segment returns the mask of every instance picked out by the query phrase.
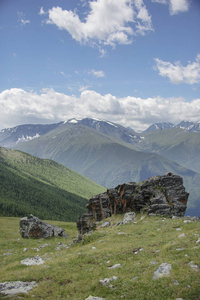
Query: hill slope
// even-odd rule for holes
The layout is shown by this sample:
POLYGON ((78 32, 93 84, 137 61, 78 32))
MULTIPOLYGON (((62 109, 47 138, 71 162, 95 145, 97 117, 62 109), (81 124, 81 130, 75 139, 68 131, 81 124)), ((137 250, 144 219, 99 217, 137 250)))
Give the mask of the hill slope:
POLYGON ((31 213, 36 215, 41 218, 45 218, 71 221, 76 220, 79 215, 84 212, 87 199, 96 193, 104 191, 104 189, 88 179, 53 161, 47 160, 42 160, 25 153, 0 147, 0 214, 10 216, 23 216, 31 213))
POLYGON ((71 245, 77 234, 76 223, 50 222, 65 229, 68 235, 68 239, 54 238, 48 239, 48 241, 32 239, 22 239, 18 233, 19 219, 13 218, 0 218, 1 229, 0 234, 1 252, 0 261, 1 267, 0 282, 11 281, 21 281, 25 282, 36 281, 38 285, 27 294, 12 295, 12 299, 46 299, 50 300, 61 299, 86 300, 90 295, 110 300, 123 299, 145 300, 176 299, 198 300, 200 293, 200 258, 199 254, 200 244, 196 242, 199 238, 199 222, 180 219, 171 219, 160 217, 148 217, 144 215, 138 215, 134 223, 118 226, 113 226, 123 219, 122 214, 107 220, 111 222, 112 227, 101 228, 87 236, 83 236, 85 240, 78 244, 71 245), (170 264, 171 268, 169 275, 162 278, 153 279, 154 273, 162 263, 170 264), (37 255, 46 261, 41 265, 33 266, 19 265, 22 260, 35 257, 37 255), (114 280, 105 285, 101 285, 100 281, 114 276, 114 280), (118 268, 109 268, 119 263, 118 268), (193 269, 194 265, 199 270, 193 269), (179 237, 182 233, 185 237, 179 237), (66 251, 66 246, 70 247, 66 251))
POLYGON ((172 128, 174 129, 162 130, 158 130, 153 132, 143 133, 144 138, 140 144, 140 147, 146 151, 156 153, 176 162, 196 172, 200 173, 200 133, 195 133, 189 132, 179 128, 172 128))
POLYGON ((160 156, 154 153, 148 153, 140 150, 134 146, 115 139, 99 132, 91 128, 78 124, 72 125, 66 124, 50 132, 35 140, 23 144, 19 146, 20 149, 33 155, 43 158, 49 158, 63 164, 81 174, 90 178, 102 186, 113 187, 125 182, 134 181, 139 182, 145 180, 150 177, 156 175, 161 175, 170 171, 182 176, 184 180, 184 184, 187 190, 190 194, 187 213, 194 214, 198 211, 200 215, 200 203, 199 199, 200 189, 200 175, 174 162, 160 156))

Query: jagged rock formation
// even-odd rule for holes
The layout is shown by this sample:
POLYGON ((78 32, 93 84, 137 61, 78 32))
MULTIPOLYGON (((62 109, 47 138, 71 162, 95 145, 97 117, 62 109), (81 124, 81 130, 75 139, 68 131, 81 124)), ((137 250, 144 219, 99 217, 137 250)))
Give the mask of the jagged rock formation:
POLYGON ((77 223, 78 231, 82 234, 92 229, 95 221, 100 221, 114 214, 124 213, 128 211, 141 212, 145 211, 150 215, 165 215, 170 217, 174 216, 183 217, 187 206, 187 202, 189 195, 185 190, 183 183, 183 179, 179 176, 172 173, 168 173, 164 175, 151 177, 147 180, 140 183, 131 182, 120 185, 112 189, 108 189, 105 193, 94 196, 89 200, 87 205, 88 213, 79 218, 77 223))
POLYGON ((54 225, 49 224, 32 215, 27 216, 29 217, 25 217, 20 220, 20 233, 23 239, 24 238, 48 238, 53 236, 58 237, 67 237, 67 235, 64 231, 66 230, 64 229, 54 225))

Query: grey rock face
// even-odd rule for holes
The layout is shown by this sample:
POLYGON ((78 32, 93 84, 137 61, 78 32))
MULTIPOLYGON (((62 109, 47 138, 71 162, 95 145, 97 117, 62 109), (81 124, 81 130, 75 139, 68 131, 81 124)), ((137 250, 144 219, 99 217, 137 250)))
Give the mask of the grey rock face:
POLYGON ((137 184, 135 182, 131 182, 119 185, 115 188, 109 189, 105 193, 96 195, 89 200, 87 205, 88 215, 85 215, 79 218, 77 225, 79 232, 83 232, 83 227, 85 232, 87 232, 87 227, 92 227, 92 222, 100 221, 115 214, 130 212, 141 212, 145 211, 150 215, 164 215, 170 217, 174 216, 183 217, 186 209, 189 195, 185 190, 183 183, 183 179, 179 176, 172 173, 168 173, 164 175, 151 177, 147 180, 137 184))
POLYGON ((12 282, 4 282, 0 283, 0 293, 4 295, 9 295, 11 296, 20 293, 27 293, 33 288, 37 286, 37 283, 34 281, 30 282, 14 281, 12 282))
POLYGON ((67 237, 67 234, 63 231, 66 231, 64 229, 54 225, 49 224, 32 215, 27 216, 29 217, 25 217, 20 220, 20 233, 23 239, 24 238, 48 238, 53 236, 58 237, 67 237))

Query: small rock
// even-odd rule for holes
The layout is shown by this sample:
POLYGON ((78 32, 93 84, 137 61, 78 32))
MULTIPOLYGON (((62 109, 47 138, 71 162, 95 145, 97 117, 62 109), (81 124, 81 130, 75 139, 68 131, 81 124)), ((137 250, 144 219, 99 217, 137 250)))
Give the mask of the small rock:
POLYGON ((168 276, 170 274, 171 268, 171 264, 166 263, 162 263, 159 267, 154 273, 153 279, 155 279, 160 278, 164 276, 168 276))
POLYGON ((45 244, 38 247, 42 249, 48 246, 51 246, 51 244, 45 244))
POLYGON ((99 227, 102 228, 108 227, 112 224, 109 222, 105 222, 99 227))
POLYGON ((110 267, 107 268, 109 269, 115 269, 123 266, 120 265, 122 264, 116 264, 110 267))
POLYGON ((90 295, 89 297, 84 300, 103 300, 106 298, 92 296, 90 295))
POLYGON ((189 262, 190 267, 197 271, 198 271, 199 267, 198 269, 198 265, 194 264, 194 261, 190 261, 192 262, 189 262))
POLYGON ((181 228, 177 228, 176 231, 181 231, 183 229, 181 228))
POLYGON ((198 238, 198 241, 197 239, 196 243, 200 243, 200 238, 198 238))
POLYGON ((6 295, 12 295, 10 296, 20 293, 27 293, 32 289, 37 286, 37 283, 35 281, 29 282, 15 281, 11 281, 13 282, 4 282, 0 283, 0 293, 6 295))
POLYGON ((182 251, 186 248, 177 248, 176 251, 182 251))
POLYGON ((123 224, 127 224, 132 223, 135 221, 136 215, 134 212, 129 212, 124 215, 123 224))
POLYGON ((185 234, 183 233, 178 236, 180 238, 184 238, 185 236, 185 234))
POLYGON ((114 276, 110 278, 106 278, 104 279, 99 281, 102 285, 106 286, 110 281, 117 280, 117 278, 118 277, 114 276))
POLYGON ((93 250, 97 249, 95 248, 97 247, 92 247, 93 250))
POLYGON ((29 266, 32 265, 39 265, 44 263, 44 260, 40 257, 37 255, 36 257, 32 258, 28 258, 21 261, 21 264, 29 266))
POLYGON ((158 262, 156 261, 151 261, 150 264, 155 265, 153 264, 158 264, 158 262))
POLYGON ((118 232, 118 235, 128 235, 126 233, 122 232, 118 232))
POLYGON ((24 252, 28 250, 27 248, 24 248, 23 251, 24 252))
POLYGON ((184 220, 183 223, 189 223, 193 221, 190 220, 184 220))
POLYGON ((131 279, 134 280, 135 280, 140 277, 138 276, 135 277, 131 279))
POLYGON ((174 280, 174 285, 179 285, 179 282, 176 280, 174 280))

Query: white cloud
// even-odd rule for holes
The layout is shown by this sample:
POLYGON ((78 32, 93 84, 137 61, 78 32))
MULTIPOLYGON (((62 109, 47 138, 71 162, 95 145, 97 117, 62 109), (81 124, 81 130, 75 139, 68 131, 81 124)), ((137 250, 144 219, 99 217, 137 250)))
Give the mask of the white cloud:
POLYGON ((182 83, 193 84, 200 83, 200 54, 198 54, 195 62, 188 62, 188 63, 184 68, 179 61, 173 64, 172 63, 163 61, 157 58, 155 59, 157 66, 157 70, 159 71, 159 75, 163 76, 164 77, 168 77, 173 84, 178 84, 182 83))
POLYGON ((57 92, 52 89, 43 90, 40 94, 32 92, 28 92, 22 89, 13 88, 15 89, 6 90, 0 93, 0 101, 1 121, 0 128, 12 127, 20 124, 33 123, 51 123, 66 120, 75 117, 80 118, 91 117, 109 120, 120 124, 127 127, 129 126, 136 130, 143 130, 153 123, 158 122, 168 121, 176 124, 182 120, 199 121, 200 111, 200 98, 189 102, 182 98, 165 98, 157 97, 144 99, 137 97, 128 96, 123 98, 118 98, 110 94, 102 95, 94 91, 83 89, 79 97, 71 96, 57 92))
POLYGON ((39 15, 43 15, 47 14, 44 10, 42 6, 40 9, 39 15))
POLYGON ((64 10, 60 7, 54 7, 49 10, 49 18, 46 24, 55 24, 60 29, 68 31, 72 38, 81 43, 88 43, 94 45, 98 45, 102 54, 103 54, 102 45, 109 45, 114 47, 118 44, 131 44, 133 35, 141 34, 143 35, 147 32, 153 30, 150 16, 142 0, 98 0, 96 1, 89 1, 89 7, 90 9, 83 23, 80 19, 79 15, 75 12, 64 10))
POLYGON ((25 25, 30 23, 30 20, 25 20, 24 17, 25 19, 25 15, 21 12, 19 12, 17 13, 18 17, 18 22, 22 23, 20 24, 24 26, 25 25))
POLYGON ((173 15, 183 12, 187 12, 189 9, 189 1, 187 0, 170 0, 170 14, 173 15))
POLYGON ((93 69, 91 70, 90 71, 89 69, 88 74, 91 74, 97 78, 101 78, 106 76, 105 75, 104 71, 100 70, 101 71, 97 71, 93 69))
POLYGON ((169 10, 171 15, 175 15, 183 12, 187 12, 189 9, 189 0, 151 0, 152 2, 157 3, 164 4, 168 4, 169 6, 169 10))

